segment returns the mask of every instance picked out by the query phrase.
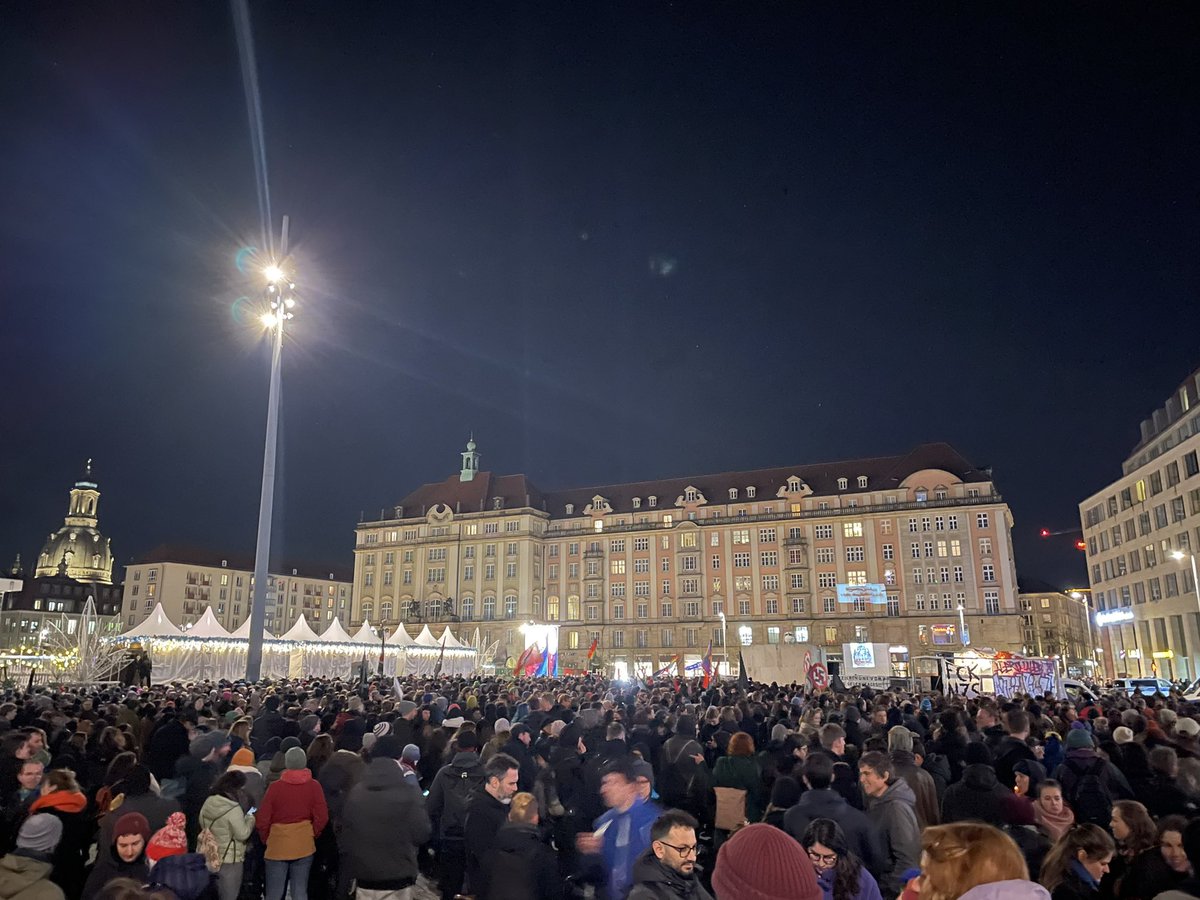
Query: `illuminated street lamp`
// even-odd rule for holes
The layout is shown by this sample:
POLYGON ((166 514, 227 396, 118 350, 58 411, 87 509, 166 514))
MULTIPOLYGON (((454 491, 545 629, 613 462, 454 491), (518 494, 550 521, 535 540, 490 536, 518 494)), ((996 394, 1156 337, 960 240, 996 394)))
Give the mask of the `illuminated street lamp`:
POLYGON ((270 582, 269 567, 281 385, 281 357, 285 324, 294 317, 295 300, 291 293, 296 288, 280 263, 287 259, 289 217, 283 216, 279 259, 271 261, 261 272, 267 282, 266 291, 269 309, 260 316, 261 324, 271 332, 272 350, 263 470, 254 574, 250 612, 246 679, 252 682, 260 679, 261 671, 265 620, 270 582))

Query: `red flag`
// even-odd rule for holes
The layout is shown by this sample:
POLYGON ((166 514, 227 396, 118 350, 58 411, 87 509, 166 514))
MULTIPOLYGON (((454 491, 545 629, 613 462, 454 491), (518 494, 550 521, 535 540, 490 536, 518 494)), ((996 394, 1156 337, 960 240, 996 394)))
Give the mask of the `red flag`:
POLYGON ((587 654, 588 661, 591 661, 595 654, 597 649, 598 643, 598 638, 593 640, 587 654))
POLYGON ((533 647, 527 647, 521 654, 514 666, 513 671, 514 676, 519 675, 522 671, 529 655, 533 647))
POLYGON ((712 642, 711 639, 707 650, 702 662, 702 667, 704 672, 703 683, 703 688, 707 689, 710 685, 712 673, 712 642))

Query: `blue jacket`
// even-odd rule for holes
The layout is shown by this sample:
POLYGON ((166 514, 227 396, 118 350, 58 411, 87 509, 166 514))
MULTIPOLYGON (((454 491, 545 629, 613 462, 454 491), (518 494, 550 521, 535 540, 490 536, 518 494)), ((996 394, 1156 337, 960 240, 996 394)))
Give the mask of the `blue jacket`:
POLYGON ((602 837, 602 853, 605 874, 611 900, 624 900, 632 886, 632 872, 635 862, 651 845, 651 827, 663 811, 656 805, 637 798, 630 808, 623 813, 611 808, 594 822, 594 831, 608 825, 602 837))
MULTIPOLYGON (((882 900, 882 896, 877 883, 873 877, 864 867, 860 866, 859 877, 859 889, 852 900, 882 900)), ((817 880, 823 895, 824 900, 833 900, 833 892, 835 873, 835 869, 826 869, 819 872, 817 880)))

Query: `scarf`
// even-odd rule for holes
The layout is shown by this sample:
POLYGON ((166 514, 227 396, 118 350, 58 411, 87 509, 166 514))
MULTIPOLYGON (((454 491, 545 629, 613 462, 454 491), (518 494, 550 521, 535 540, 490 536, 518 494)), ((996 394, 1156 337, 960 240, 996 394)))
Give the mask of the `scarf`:
POLYGON ((1078 859, 1072 861, 1071 870, 1080 880, 1085 885, 1089 887, 1093 890, 1098 890, 1099 883, 1087 870, 1078 859))
POLYGON ((58 790, 40 797, 31 805, 30 810, 31 815, 40 811, 51 809, 58 810, 64 813, 78 813, 83 811, 87 805, 86 797, 81 793, 62 790, 58 790))
POLYGON ((1033 803, 1035 823, 1046 833, 1053 843, 1060 839, 1075 823, 1074 813, 1064 804, 1062 814, 1051 814, 1045 811, 1039 802, 1033 803))

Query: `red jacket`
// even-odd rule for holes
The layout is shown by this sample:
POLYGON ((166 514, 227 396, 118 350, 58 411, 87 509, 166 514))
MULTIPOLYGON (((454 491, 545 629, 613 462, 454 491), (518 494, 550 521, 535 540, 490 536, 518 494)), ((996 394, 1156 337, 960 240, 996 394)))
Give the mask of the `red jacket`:
POLYGON ((328 823, 328 811, 323 791, 308 769, 286 770, 277 782, 270 785, 256 814, 256 826, 262 839, 267 845, 266 859, 297 859, 314 852, 313 842, 328 823), (311 828, 305 827, 310 822, 311 828))

